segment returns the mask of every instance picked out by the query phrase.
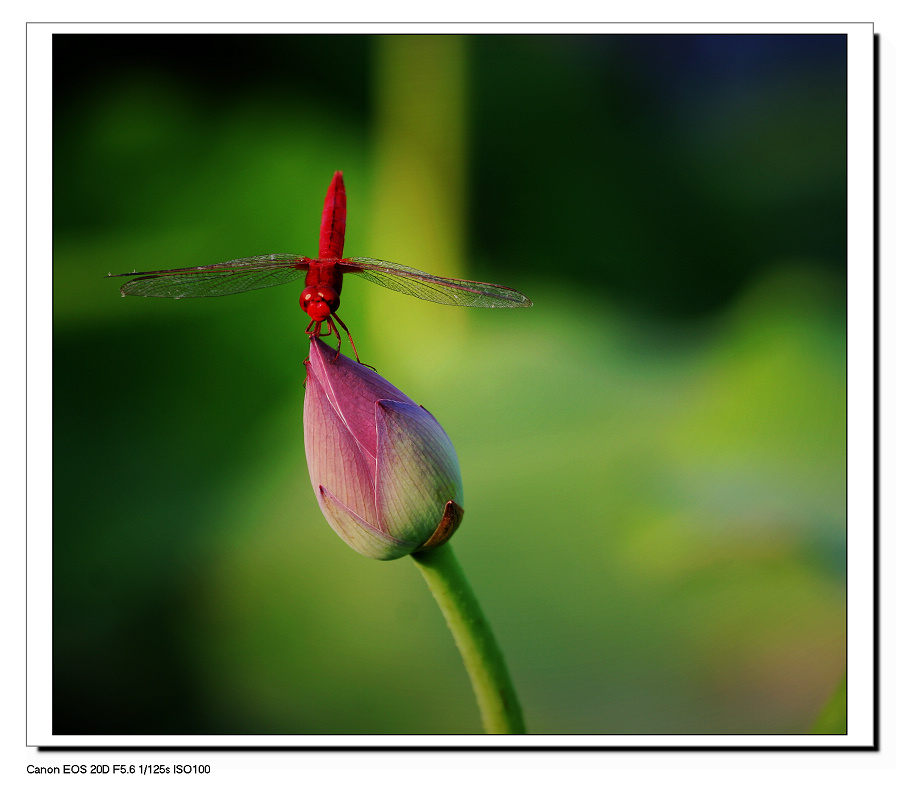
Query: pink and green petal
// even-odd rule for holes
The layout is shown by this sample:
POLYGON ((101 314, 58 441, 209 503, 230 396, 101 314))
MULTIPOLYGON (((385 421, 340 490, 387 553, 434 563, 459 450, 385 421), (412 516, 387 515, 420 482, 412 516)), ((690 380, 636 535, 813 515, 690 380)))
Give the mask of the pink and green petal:
POLYGON ((395 537, 418 544, 426 542, 442 519, 445 504, 451 499, 462 506, 462 486, 457 457, 449 438, 431 414, 419 406, 401 402, 383 400, 378 403, 376 415, 378 443, 375 491, 377 523, 395 537))
POLYGON ((407 555, 416 549, 416 544, 403 541, 381 533, 373 526, 349 509, 329 492, 325 487, 320 486, 317 495, 322 512, 331 527, 352 549, 365 556, 378 560, 390 560, 407 555))
POLYGON ((331 404, 325 397, 318 378, 309 376, 306 385, 307 390, 304 405, 304 429, 308 467, 313 488, 326 484, 341 502, 368 522, 374 523, 376 519, 374 499, 374 458, 367 455, 348 429, 337 417, 331 404))
POLYGON ((334 352, 327 344, 316 338, 311 343, 309 362, 310 379, 319 381, 323 393, 334 410, 338 418, 348 429, 359 444, 373 460, 376 454, 375 417, 375 403, 381 399, 411 402, 405 395, 384 378, 368 368, 342 355, 333 363, 334 352))

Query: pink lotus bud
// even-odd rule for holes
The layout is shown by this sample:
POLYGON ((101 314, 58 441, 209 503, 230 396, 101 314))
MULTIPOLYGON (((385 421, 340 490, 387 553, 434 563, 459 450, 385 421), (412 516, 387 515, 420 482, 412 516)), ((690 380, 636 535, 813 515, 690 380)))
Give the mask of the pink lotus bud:
POLYGON ((446 542, 462 520, 462 486, 457 455, 446 433, 433 416, 372 370, 340 354, 335 361, 335 351, 318 338, 312 338, 307 370, 304 416, 305 447, 312 485, 325 518, 338 535, 358 553, 380 560, 389 560, 446 542))

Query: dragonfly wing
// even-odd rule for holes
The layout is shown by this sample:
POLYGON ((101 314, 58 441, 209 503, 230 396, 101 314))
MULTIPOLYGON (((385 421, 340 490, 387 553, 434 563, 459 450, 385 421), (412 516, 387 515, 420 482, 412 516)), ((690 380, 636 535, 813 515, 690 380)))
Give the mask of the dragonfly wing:
POLYGON ((526 296, 511 288, 495 284, 440 277, 395 263, 366 258, 344 259, 343 272, 350 274, 356 274, 369 281, 404 294, 437 303, 469 307, 527 307, 533 304, 526 296))
POLYGON ((108 277, 133 277, 119 289, 123 295, 165 297, 172 298, 222 296, 283 284, 298 279, 309 266, 309 259, 291 254, 271 254, 240 259, 202 267, 112 275, 108 277))

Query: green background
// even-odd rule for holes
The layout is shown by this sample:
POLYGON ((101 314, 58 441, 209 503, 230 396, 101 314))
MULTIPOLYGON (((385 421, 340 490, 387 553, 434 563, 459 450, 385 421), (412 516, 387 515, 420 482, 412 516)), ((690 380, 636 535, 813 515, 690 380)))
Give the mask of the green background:
POLYGON ((477 311, 422 303, 347 277, 340 310, 365 361, 437 416, 454 442, 464 474, 466 516, 452 545, 498 635, 533 733, 806 733, 840 684, 845 665, 846 201, 846 52, 844 36, 267 36, 235 35, 54 35, 53 728, 55 734, 478 733, 479 716, 453 641, 411 561, 373 562, 346 548, 318 512, 304 457, 302 419, 306 321, 293 285, 211 300, 122 299, 105 274, 193 266, 264 253, 316 254, 322 200, 334 170, 344 170, 349 208, 346 254, 384 258, 425 270, 512 285, 535 301, 527 311, 477 311))

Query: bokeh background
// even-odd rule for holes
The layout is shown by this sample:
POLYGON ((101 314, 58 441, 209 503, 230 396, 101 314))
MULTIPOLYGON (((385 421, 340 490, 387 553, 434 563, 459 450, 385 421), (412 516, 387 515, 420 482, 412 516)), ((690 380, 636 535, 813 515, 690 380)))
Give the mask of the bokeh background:
POLYGON ((121 299, 111 273, 194 266, 263 253, 315 254, 322 201, 333 171, 344 170, 349 204, 346 254, 384 258, 425 270, 512 285, 533 299, 530 310, 476 311, 423 303, 347 277, 341 310, 364 360, 435 414, 454 440, 464 477, 466 516, 453 544, 505 651, 532 732, 574 734, 808 733, 845 669, 845 491, 846 53, 843 35, 498 36, 54 35, 53 728, 55 734, 259 734, 478 733, 479 715, 452 638, 411 561, 374 562, 355 554, 332 533, 317 509, 305 464, 302 424, 306 318, 293 285, 207 300, 121 299))

